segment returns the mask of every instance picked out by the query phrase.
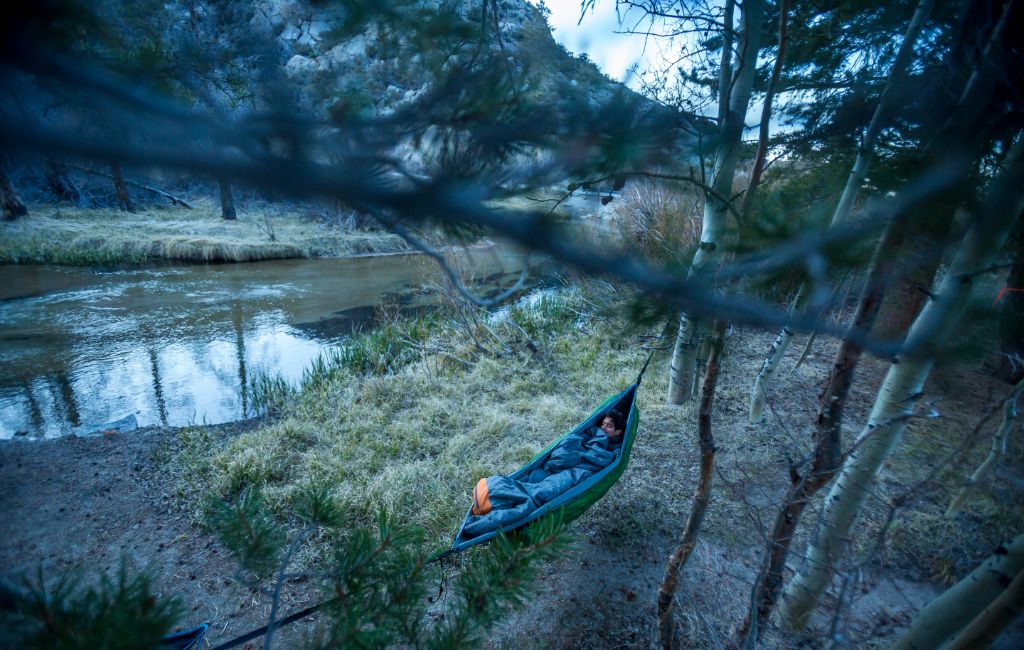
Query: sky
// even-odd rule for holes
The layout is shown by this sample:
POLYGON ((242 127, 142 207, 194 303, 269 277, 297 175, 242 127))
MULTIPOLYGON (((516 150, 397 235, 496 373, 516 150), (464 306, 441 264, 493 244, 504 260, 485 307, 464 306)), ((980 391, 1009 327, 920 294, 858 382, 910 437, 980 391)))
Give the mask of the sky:
MULTIPOLYGON (((615 0, 596 0, 581 18, 581 0, 526 0, 536 6, 544 3, 550 11, 549 21, 554 38, 573 54, 585 53, 603 72, 614 80, 626 83, 633 90, 641 92, 640 77, 649 66, 652 70, 664 69, 669 58, 678 60, 682 46, 697 47, 689 36, 673 43, 667 40, 622 32, 635 28, 641 31, 649 27, 649 21, 643 21, 643 11, 637 10, 617 9, 615 0), (635 66, 641 75, 630 72, 635 66)), ((749 104, 746 121, 748 128, 746 137, 756 137, 755 129, 760 118, 761 101, 757 98, 749 104)), ((777 116, 773 116, 772 133, 789 128, 779 124, 777 116)), ((714 113, 714 105, 709 105, 697 110, 709 115, 714 113)))
MULTIPOLYGON (((588 10, 580 21, 581 9, 580 0, 547 0, 543 2, 551 12, 549 20, 555 39, 574 54, 585 53, 606 74, 613 79, 623 82, 636 81, 630 77, 629 70, 638 63, 643 70, 649 60, 661 60, 657 44, 641 35, 617 33, 635 25, 641 17, 641 12, 617 13, 615 0, 596 0, 593 8, 588 10), (620 26, 620 15, 623 20, 620 26)), ((528 0, 531 4, 540 5, 543 0, 528 0)), ((636 90, 636 83, 628 84, 636 90)))

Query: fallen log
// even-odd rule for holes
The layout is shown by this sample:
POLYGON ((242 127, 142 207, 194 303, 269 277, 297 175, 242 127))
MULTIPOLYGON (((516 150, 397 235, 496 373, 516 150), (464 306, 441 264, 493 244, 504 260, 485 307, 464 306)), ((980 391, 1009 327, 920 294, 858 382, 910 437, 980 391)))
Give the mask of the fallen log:
MULTIPOLYGON (((193 206, 184 200, 164 190, 126 179, 125 183, 146 191, 159 195, 169 200, 172 205, 179 205, 187 209, 193 209, 193 206)), ((69 163, 51 160, 47 159, 46 163, 58 166, 62 166, 89 174, 112 179, 113 175, 109 173, 69 163)))

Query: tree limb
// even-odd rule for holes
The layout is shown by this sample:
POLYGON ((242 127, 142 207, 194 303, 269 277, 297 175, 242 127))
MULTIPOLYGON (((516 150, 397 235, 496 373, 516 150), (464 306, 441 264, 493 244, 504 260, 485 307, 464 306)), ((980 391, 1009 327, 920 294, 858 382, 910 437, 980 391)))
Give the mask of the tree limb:
MULTIPOLYGON (((179 205, 187 209, 194 209, 194 207, 182 199, 163 190, 130 180, 124 179, 125 183, 168 199, 172 205, 179 205)), ((77 170, 87 174, 99 176, 111 179, 115 178, 112 174, 105 172, 69 163, 56 161, 51 159, 47 159, 46 163, 58 166, 62 166, 68 168, 77 170)))

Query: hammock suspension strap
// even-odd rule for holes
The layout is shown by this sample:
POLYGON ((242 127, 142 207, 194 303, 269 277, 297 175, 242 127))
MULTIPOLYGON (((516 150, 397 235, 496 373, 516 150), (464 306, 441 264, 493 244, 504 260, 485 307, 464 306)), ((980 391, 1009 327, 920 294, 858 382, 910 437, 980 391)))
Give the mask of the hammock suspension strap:
MULTIPOLYGON (((659 346, 653 346, 639 373, 635 382, 638 389, 646 370, 655 353, 659 350, 659 346)), ((664 340, 667 336, 673 322, 673 319, 669 318, 662 332, 658 337, 659 341, 664 340)))

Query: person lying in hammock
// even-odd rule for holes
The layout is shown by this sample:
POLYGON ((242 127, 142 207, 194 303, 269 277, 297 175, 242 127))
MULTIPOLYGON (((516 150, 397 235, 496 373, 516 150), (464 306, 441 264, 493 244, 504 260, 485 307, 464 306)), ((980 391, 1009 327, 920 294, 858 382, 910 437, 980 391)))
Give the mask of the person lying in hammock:
POLYGON ((473 507, 463 530, 463 536, 474 537, 513 524, 611 463, 617 456, 621 448, 625 421, 620 411, 610 410, 600 421, 600 425, 569 436, 553 449, 543 463, 519 480, 504 476, 492 476, 478 480, 473 492, 473 507))

